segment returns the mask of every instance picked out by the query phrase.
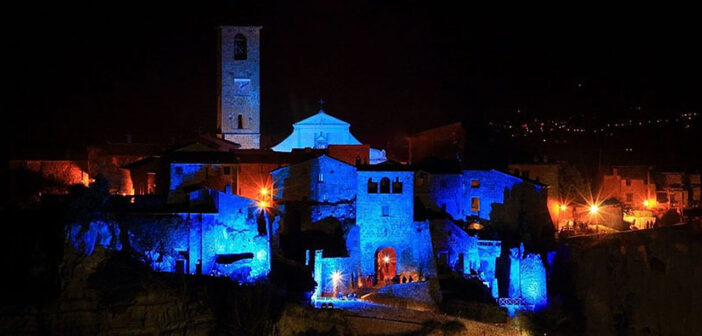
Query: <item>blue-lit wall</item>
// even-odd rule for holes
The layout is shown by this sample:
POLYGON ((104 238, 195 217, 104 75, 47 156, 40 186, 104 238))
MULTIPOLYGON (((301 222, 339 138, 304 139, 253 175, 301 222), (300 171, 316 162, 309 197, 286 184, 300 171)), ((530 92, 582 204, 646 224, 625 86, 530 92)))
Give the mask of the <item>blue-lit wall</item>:
MULTIPOLYGON (((521 178, 494 170, 465 170, 463 173, 463 179, 466 186, 464 196, 466 208, 464 212, 467 216, 474 215, 484 219, 490 219, 490 215, 492 211, 492 204, 497 203, 502 204, 514 186, 523 182, 521 178), (471 198, 478 197, 480 201, 480 206, 477 212, 471 209, 471 198), (479 187, 472 187, 470 182, 474 180, 479 181, 479 187)), ((536 185, 537 190, 540 190, 540 186, 536 185)))
POLYGON ((271 173, 274 183, 274 199, 288 201, 301 201, 305 200, 334 203, 353 200, 356 193, 356 168, 346 163, 327 156, 323 155, 300 163, 278 169, 271 173))
MULTIPOLYGON (((129 228, 130 245, 155 271, 176 272, 177 261, 182 260, 185 264, 185 273, 195 274, 199 263, 202 265, 202 274, 225 276, 243 282, 252 282, 269 274, 271 253, 267 229, 259 230, 258 210, 253 200, 230 194, 209 190, 196 198, 208 197, 217 209, 215 213, 170 213, 130 214, 122 219, 129 228), (215 262, 218 255, 246 254, 250 253, 254 256, 227 264, 215 262)), ((119 242, 119 230, 116 223, 95 222, 83 229, 77 224, 69 226, 67 234, 69 240, 76 248, 89 255, 97 244, 108 248, 121 249, 119 242)))
POLYGON ((510 249, 509 297, 514 298, 521 297, 529 305, 533 305, 537 310, 547 304, 547 293, 546 270, 540 255, 531 253, 526 253, 522 245, 518 248, 514 248, 510 249))
MULTIPOLYGON (((521 178, 495 170, 466 170, 459 174, 433 173, 419 172, 416 182, 421 185, 418 189, 417 196, 423 201, 426 206, 435 211, 444 211, 456 220, 463 220, 468 216, 476 216, 489 220, 493 202, 503 204, 506 197, 515 185, 524 182, 521 178), (479 208, 474 210, 471 203, 473 197, 477 197, 479 201, 479 208), (477 181, 477 186, 472 185, 472 181, 477 181)), ((541 186, 535 185, 538 191, 541 186)))
POLYGON ((501 241, 479 240, 476 236, 472 236, 468 234, 449 220, 443 219, 431 220, 432 236, 436 260, 443 260, 445 259, 449 268, 467 275, 473 273, 478 274, 480 278, 491 290, 493 297, 498 297, 498 281, 496 277, 496 260, 499 256, 501 252, 501 241))
POLYGON ((397 255, 397 273, 415 271, 427 277, 435 276, 436 272, 428 221, 422 222, 414 222, 414 173, 403 171, 358 171, 358 178, 356 210, 356 222, 360 229, 361 266, 363 275, 375 275, 375 261, 376 253, 382 248, 393 247, 397 255), (383 177, 389 178, 391 182, 397 180, 402 183, 402 193, 368 193, 368 180, 379 183, 383 177))

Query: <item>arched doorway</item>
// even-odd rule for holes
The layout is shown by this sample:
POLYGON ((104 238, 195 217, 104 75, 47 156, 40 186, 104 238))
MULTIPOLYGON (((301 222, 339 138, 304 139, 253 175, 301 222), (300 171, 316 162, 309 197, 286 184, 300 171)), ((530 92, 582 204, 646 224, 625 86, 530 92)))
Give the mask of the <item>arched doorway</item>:
POLYGON ((379 286, 383 286, 387 284, 392 284, 394 278, 396 274, 396 268, 397 258, 396 251, 391 247, 387 247, 381 249, 377 251, 376 256, 376 279, 379 286))

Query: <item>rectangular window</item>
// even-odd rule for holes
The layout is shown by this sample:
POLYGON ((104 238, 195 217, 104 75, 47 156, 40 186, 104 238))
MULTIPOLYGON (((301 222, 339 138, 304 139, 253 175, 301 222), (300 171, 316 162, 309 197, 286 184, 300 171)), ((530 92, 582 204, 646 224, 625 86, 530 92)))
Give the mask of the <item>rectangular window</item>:
POLYGON ((474 212, 479 212, 480 210, 480 202, 479 197, 472 197, 471 200, 471 211, 474 212))
POLYGON ((627 178, 625 181, 626 186, 631 186, 631 179, 627 178))
POLYGON ((402 182, 399 181, 399 178, 395 178, 397 179, 392 183, 392 193, 397 194, 402 194, 402 182))
POLYGON ((319 183, 323 183, 324 182, 324 178, 323 173, 319 173, 318 176, 317 182, 319 183))
POLYGON ((383 205, 381 209, 382 212, 382 216, 385 217, 389 217, 389 206, 385 205, 383 205))
POLYGON ((368 193, 378 193, 378 184, 377 182, 373 182, 369 177, 368 184, 368 193))
POLYGON ((626 202, 630 202, 629 203, 633 202, 633 194, 631 193, 627 193, 626 196, 626 202))
POLYGON ((225 166, 224 168, 223 166, 223 171, 224 175, 230 175, 231 173, 231 167, 227 166, 225 166))
POLYGON ((478 180, 471 180, 471 188, 479 188, 480 186, 480 181, 478 180))

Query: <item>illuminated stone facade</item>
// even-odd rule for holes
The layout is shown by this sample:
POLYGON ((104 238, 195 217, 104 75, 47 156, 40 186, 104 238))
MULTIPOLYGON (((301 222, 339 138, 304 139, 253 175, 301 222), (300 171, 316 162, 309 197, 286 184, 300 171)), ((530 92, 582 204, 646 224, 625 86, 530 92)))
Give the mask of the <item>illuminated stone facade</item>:
POLYGON ((218 108, 218 128, 223 138, 241 145, 241 149, 260 149, 260 31, 261 27, 248 27, 222 26, 220 30, 220 38, 218 108))

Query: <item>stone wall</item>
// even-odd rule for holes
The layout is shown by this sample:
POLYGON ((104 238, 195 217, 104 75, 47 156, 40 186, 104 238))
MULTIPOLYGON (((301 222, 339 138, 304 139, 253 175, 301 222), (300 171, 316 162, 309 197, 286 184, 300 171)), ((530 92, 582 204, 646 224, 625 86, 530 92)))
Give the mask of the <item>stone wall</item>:
POLYGON ((558 252, 550 283, 556 287, 557 294, 568 299, 575 310, 582 312, 574 317, 582 321, 584 333, 594 335, 696 335, 702 326, 698 305, 702 300, 702 267, 698 259, 702 252, 702 229, 699 224, 685 225, 614 234, 580 237, 567 240, 558 252))

